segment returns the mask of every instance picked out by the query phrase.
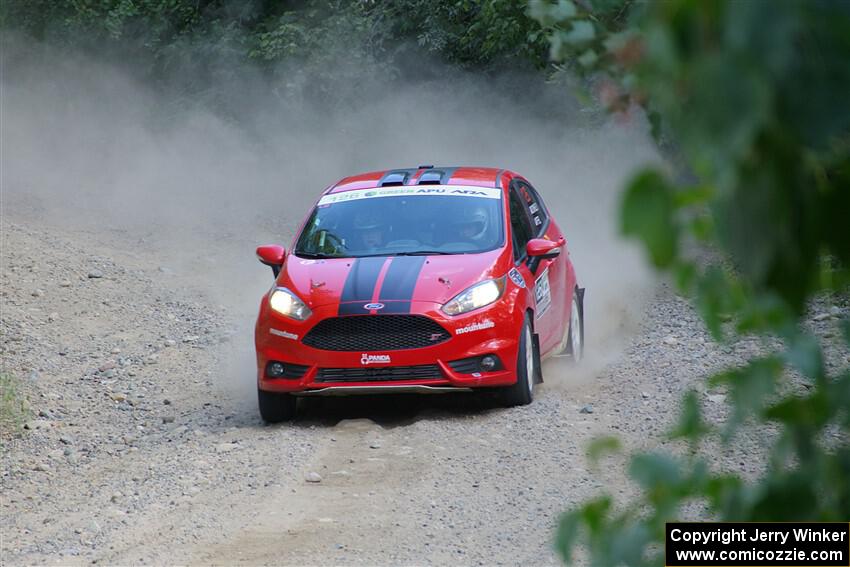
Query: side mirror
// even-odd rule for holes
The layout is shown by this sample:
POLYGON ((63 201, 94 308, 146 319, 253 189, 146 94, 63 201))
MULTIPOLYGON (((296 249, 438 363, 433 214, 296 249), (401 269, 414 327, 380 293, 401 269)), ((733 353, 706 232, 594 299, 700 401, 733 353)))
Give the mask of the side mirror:
POLYGON ((528 256, 533 259, 552 259, 556 258, 560 255, 562 243, 544 239, 530 239, 526 246, 526 251, 528 256))
POLYGON ((258 247, 256 250, 257 257, 261 263, 271 267, 275 277, 277 277, 286 258, 286 251, 282 246, 276 245, 264 245, 258 247))

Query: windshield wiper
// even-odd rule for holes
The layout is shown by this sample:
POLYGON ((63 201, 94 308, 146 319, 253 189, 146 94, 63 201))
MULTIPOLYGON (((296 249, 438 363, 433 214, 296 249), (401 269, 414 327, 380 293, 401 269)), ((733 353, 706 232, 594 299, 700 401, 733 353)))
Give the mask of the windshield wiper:
POLYGON ((324 259, 337 258, 340 256, 334 256, 321 253, 309 253, 305 252, 295 251, 295 255, 302 258, 311 259, 324 259))
POLYGON ((427 251, 420 251, 400 252, 392 254, 398 256, 414 256, 437 255, 452 255, 462 253, 460 252, 454 252, 436 251, 431 250, 427 251))

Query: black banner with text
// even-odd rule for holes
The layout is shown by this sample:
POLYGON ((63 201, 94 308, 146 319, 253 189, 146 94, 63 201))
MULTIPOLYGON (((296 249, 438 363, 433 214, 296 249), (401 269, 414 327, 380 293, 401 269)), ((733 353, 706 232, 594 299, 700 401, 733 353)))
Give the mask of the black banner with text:
POLYGON ((704 566, 765 567, 783 566, 792 567, 850 567, 850 523, 686 523, 666 523, 665 565, 669 567, 700 567, 704 566))

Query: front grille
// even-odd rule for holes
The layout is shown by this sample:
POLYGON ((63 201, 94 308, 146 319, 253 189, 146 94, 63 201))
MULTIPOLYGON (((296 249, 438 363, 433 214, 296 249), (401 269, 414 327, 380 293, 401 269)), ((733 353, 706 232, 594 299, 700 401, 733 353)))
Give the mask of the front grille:
POLYGON ((437 365, 420 365, 416 366, 378 367, 350 368, 327 368, 319 369, 315 379, 316 382, 377 382, 422 379, 441 379, 442 375, 437 365))
POLYGON ((387 351, 420 348, 439 344, 449 339, 450 335, 444 328, 430 318, 420 315, 364 315, 360 316, 335 317, 323 320, 310 330, 304 338, 303 343, 314 348, 333 351, 387 351))

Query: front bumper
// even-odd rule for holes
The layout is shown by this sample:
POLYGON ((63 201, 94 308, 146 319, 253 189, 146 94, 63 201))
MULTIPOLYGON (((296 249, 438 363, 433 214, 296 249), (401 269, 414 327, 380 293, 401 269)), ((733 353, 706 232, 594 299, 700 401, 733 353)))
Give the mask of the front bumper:
MULTIPOLYGON (((462 315, 450 317, 442 313, 438 304, 427 302, 411 302, 410 314, 427 316, 449 332, 450 338, 438 344, 401 350, 335 351, 314 348, 303 343, 303 339, 319 321, 337 316, 338 305, 316 307, 308 321, 298 322, 282 316, 268 308, 267 301, 262 301, 255 331, 259 388, 266 391, 287 392, 308 395, 333 395, 361 393, 417 392, 428 393, 486 387, 507 386, 515 383, 519 328, 523 319, 518 320, 503 299, 490 306, 462 315), (463 372, 452 368, 451 362, 486 355, 496 355, 502 368, 489 372, 463 372), (285 377, 272 377, 266 372, 270 362, 281 362, 298 370, 285 377), (358 379, 358 374, 377 374, 358 379), (426 364, 434 371, 422 372, 426 364), (411 377, 406 376, 407 369, 411 369, 411 377)), ((354 315, 360 317, 380 317, 380 315, 354 315)))

